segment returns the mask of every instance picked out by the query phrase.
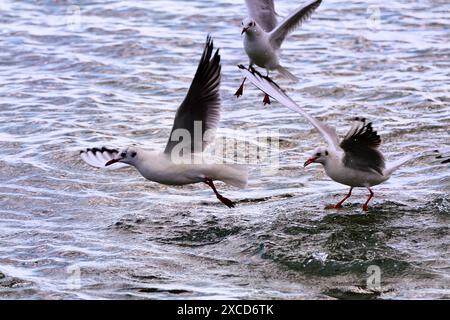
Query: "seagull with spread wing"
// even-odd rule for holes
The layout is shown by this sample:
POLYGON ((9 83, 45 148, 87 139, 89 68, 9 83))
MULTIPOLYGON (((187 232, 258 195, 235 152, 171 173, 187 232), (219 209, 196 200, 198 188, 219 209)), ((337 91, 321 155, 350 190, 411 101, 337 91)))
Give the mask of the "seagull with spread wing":
MULTIPOLYGON (((304 6, 299 7, 289 15, 278 25, 273 0, 245 0, 248 11, 249 16, 242 21, 242 30, 241 34, 244 34, 244 48, 249 58, 249 62, 250 66, 256 65, 266 69, 268 77, 270 70, 276 70, 284 77, 293 80, 297 80, 297 78, 279 63, 280 48, 287 35, 292 32, 311 16, 314 11, 320 6, 322 0, 315 0, 304 6)), ((245 79, 245 77, 235 95, 238 97, 242 95, 245 79)), ((270 104, 269 96, 265 95, 263 100, 264 104, 270 104)))
MULTIPOLYGON (((313 163, 319 163, 323 165, 326 173, 330 178, 339 183, 350 186, 348 194, 340 201, 334 205, 327 206, 327 208, 337 209, 342 208, 342 203, 351 196, 354 187, 364 187, 368 189, 369 196, 363 207, 363 211, 368 211, 368 205, 374 194, 371 187, 380 184, 389 179, 393 172, 397 170, 400 166, 411 160, 435 154, 437 150, 408 155, 390 163, 386 163, 383 155, 378 149, 381 143, 380 137, 373 128, 371 123, 360 117, 354 119, 354 124, 341 142, 335 129, 311 116, 300 107, 270 78, 262 75, 253 68, 248 69, 241 65, 239 67, 243 75, 258 88, 288 108, 299 113, 309 121, 319 132, 327 143, 327 147, 318 147, 304 163, 305 167, 313 163)), ((439 155, 435 158, 444 159, 441 163, 449 162, 448 156, 439 155)))
POLYGON ((211 188, 219 200, 230 208, 236 206, 233 202, 220 194, 214 184, 215 179, 239 188, 245 188, 247 184, 247 168, 241 165, 227 164, 216 164, 193 162, 187 163, 174 160, 174 156, 178 157, 184 152, 198 160, 198 153, 202 153, 207 143, 205 143, 207 132, 209 141, 218 125, 220 116, 221 104, 219 92, 221 73, 221 68, 219 50, 213 55, 213 42, 209 35, 195 75, 185 99, 178 108, 169 140, 163 152, 149 151, 136 147, 128 147, 120 151, 106 148, 92 148, 81 152, 81 158, 87 163, 95 167, 119 168, 128 165, 134 166, 145 179, 167 185, 183 185, 203 182, 211 188), (197 137, 198 123, 201 122, 201 137, 197 137), (179 148, 180 144, 186 143, 185 139, 189 139, 187 148, 179 148), (184 139, 179 141, 180 136, 184 139))

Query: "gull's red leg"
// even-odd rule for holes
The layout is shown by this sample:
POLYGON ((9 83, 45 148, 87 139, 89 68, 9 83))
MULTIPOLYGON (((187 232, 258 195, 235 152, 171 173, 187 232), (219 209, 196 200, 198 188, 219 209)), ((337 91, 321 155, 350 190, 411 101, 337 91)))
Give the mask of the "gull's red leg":
MULTIPOLYGON (((269 95, 266 92, 265 95, 263 99, 263 102, 264 106, 268 104, 270 105, 271 103, 269 95)), ((266 78, 270 79, 269 77, 269 73, 270 73, 269 69, 266 69, 266 78)))
POLYGON ((236 207, 235 206, 235 204, 229 199, 222 196, 217 190, 214 184, 212 179, 206 177, 204 182, 211 187, 215 194, 218 199, 223 203, 230 208, 236 207))
POLYGON ((368 211, 368 204, 373 197, 374 195, 373 191, 369 188, 368 189, 370 193, 370 194, 366 202, 363 206, 363 210, 366 211, 368 211))
POLYGON ((325 208, 328 209, 338 209, 342 208, 342 206, 343 202, 349 198, 351 196, 353 187, 351 187, 347 195, 339 202, 335 205, 330 205, 325 208))
POLYGON ((265 94, 263 101, 264 106, 265 105, 267 104, 271 104, 270 98, 268 94, 265 94))
POLYGON ((246 78, 244 78, 240 86, 237 91, 236 91, 234 95, 238 98, 243 95, 243 92, 244 84, 246 80, 246 78))

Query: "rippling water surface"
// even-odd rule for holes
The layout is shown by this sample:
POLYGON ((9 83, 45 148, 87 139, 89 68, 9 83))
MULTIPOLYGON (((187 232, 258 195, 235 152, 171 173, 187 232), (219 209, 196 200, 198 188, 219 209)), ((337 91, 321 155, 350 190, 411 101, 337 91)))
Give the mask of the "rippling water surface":
MULTIPOLYGON (((359 189, 340 212, 324 210, 325 204, 338 201, 347 191, 347 187, 331 182, 319 167, 301 167, 309 151, 323 141, 305 120, 274 102, 269 108, 261 106, 261 94, 249 86, 238 101, 233 96, 241 78, 235 64, 248 62, 242 48, 239 24, 246 10, 242 0, 193 1, 21 1, 3 0, 0 5, 0 298, 282 298, 450 298, 449 168, 423 158, 403 167, 385 184, 375 187, 376 196, 368 215, 359 210, 367 192, 359 189), (79 160, 78 151, 88 146, 123 146, 134 142, 155 149, 164 145, 176 110, 193 76, 207 33, 211 33, 222 54, 223 68, 222 95, 223 101, 222 128, 249 131, 260 129, 280 130, 280 170, 275 174, 253 167, 249 188, 244 192, 219 184, 224 193, 239 204, 232 211, 219 203, 205 186, 167 187, 146 181, 132 169, 113 172, 92 169, 79 160), (381 290, 366 289, 367 268, 373 264, 381 269, 381 290)), ((293 85, 274 77, 304 109, 337 127, 340 134, 345 134, 351 116, 364 116, 372 120, 384 140, 381 149, 389 160, 431 147, 449 147, 450 107, 450 4, 446 1, 393 1, 387 6, 378 1, 328 1, 324 1, 312 18, 283 45, 283 63, 301 80, 293 85)), ((285 15, 298 4, 276 0, 279 13, 285 15)))

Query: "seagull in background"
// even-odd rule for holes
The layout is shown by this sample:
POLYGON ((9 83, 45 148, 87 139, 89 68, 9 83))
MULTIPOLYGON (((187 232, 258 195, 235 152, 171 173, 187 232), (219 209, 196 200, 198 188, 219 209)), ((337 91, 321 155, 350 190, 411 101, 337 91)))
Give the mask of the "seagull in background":
MULTIPOLYGON (((282 76, 291 80, 296 81, 297 77, 281 66, 279 60, 280 48, 287 35, 292 32, 311 16, 314 11, 320 6, 322 0, 316 0, 304 6, 297 8, 278 25, 273 0, 245 0, 248 11, 250 17, 245 18, 241 23, 242 29, 244 48, 249 58, 249 66, 256 65, 266 69, 268 77, 270 70, 277 70, 282 76)), ((238 98, 242 95, 245 81, 245 77, 235 94, 238 98)), ((269 96, 266 94, 263 99, 264 105, 270 104, 269 96)))
MULTIPOLYGON (((221 73, 221 68, 219 50, 213 55, 213 40, 208 36, 204 50, 195 75, 185 99, 179 107, 177 111, 169 140, 163 152, 155 151, 149 151, 133 146, 120 150, 101 148, 93 148, 81 151, 81 158, 90 165, 96 167, 109 167, 116 169, 128 165, 134 166, 145 179, 167 185, 184 185, 202 182, 210 187, 221 202, 230 208, 236 206, 233 202, 219 193, 214 184, 215 179, 239 188, 245 188, 247 184, 247 168, 241 165, 233 164, 212 164, 192 162, 182 163, 174 160, 174 156, 179 156, 185 149, 189 150, 183 154, 189 157, 197 159, 199 149, 200 156, 207 144, 206 133, 215 132, 220 118, 221 104, 219 92, 221 73), (180 143, 177 134, 184 132, 189 132, 190 138, 187 148, 180 149, 179 144, 185 143, 185 136, 180 143), (196 122, 201 122, 201 137, 196 138, 196 122)), ((210 134, 207 138, 211 138, 214 134, 210 134)))
MULTIPOLYGON (((241 65, 239 67, 243 75, 258 88, 288 108, 299 113, 311 123, 327 142, 327 147, 318 147, 304 163, 304 167, 314 163, 322 164, 327 175, 337 182, 351 187, 348 193, 341 201, 334 205, 327 206, 326 209, 341 209, 342 205, 351 195, 354 187, 365 187, 370 193, 362 208, 368 212, 368 205, 374 195, 371 187, 382 183, 389 179, 393 173, 402 165, 411 160, 435 154, 437 150, 408 155, 390 163, 386 163, 383 155, 378 149, 381 143, 380 137, 373 128, 371 123, 360 117, 354 118, 353 125, 341 142, 334 128, 309 115, 301 108, 270 78, 262 75, 252 67, 248 69, 241 65)), ((435 158, 443 159, 440 163, 449 163, 448 156, 439 155, 435 158)))

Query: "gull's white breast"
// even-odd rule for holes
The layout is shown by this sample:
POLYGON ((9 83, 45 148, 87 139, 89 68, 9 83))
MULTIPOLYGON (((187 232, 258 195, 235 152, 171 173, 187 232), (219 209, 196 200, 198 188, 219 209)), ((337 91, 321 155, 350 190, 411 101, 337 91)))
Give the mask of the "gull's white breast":
POLYGON ((353 187, 369 187, 380 184, 389 178, 374 171, 362 171, 347 167, 344 165, 342 159, 338 158, 334 158, 329 160, 324 167, 327 174, 330 178, 339 183, 353 187))
POLYGON ((248 176, 246 166, 208 163, 190 164, 180 164, 172 162, 169 157, 163 153, 159 153, 144 151, 137 157, 139 157, 134 164, 133 164, 143 177, 152 181, 167 185, 183 185, 202 182, 207 178, 214 180, 219 180, 231 185, 241 188, 245 188, 248 176))
POLYGON ((274 50, 270 43, 267 34, 260 34, 250 35, 246 33, 244 36, 244 48, 246 52, 250 59, 250 63, 254 63, 260 67, 272 70, 276 68, 279 64, 277 51, 274 50))
POLYGON ((204 169, 202 165, 188 164, 177 164, 171 161, 169 157, 163 153, 149 152, 145 152, 135 164, 135 166, 142 176, 149 180, 163 184, 170 185, 184 185, 203 181, 205 177, 204 173, 204 169))

